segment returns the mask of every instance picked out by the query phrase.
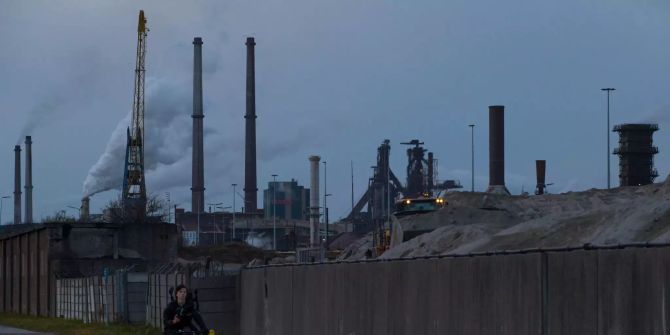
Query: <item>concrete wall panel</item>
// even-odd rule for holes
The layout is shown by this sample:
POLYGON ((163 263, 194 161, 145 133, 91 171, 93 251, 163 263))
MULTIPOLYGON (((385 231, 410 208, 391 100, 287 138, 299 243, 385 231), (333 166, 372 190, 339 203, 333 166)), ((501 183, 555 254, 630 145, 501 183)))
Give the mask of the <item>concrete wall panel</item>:
POLYGON ((267 293, 266 302, 267 310, 275 312, 264 314, 265 319, 264 323, 267 328, 272 329, 272 334, 293 334, 293 296, 292 269, 288 267, 277 267, 275 268, 268 268, 265 274, 265 280, 267 287, 267 293))
POLYGON ((264 313, 263 304, 265 292, 264 279, 265 269, 250 269, 252 270, 242 271, 241 276, 241 335, 247 335, 264 334, 263 330, 264 320, 264 313))
POLYGON ((21 283, 21 288, 20 292, 21 296, 20 311, 23 314, 28 314, 29 298, 29 250, 28 235, 23 233, 20 237, 20 260, 21 264, 20 269, 21 273, 20 277, 21 283))
POLYGON ((48 229, 43 229, 38 231, 39 257, 39 310, 39 316, 49 316, 50 305, 51 305, 50 299, 55 300, 55 294, 49 294, 49 246, 48 229))
POLYGON ((38 232, 34 231, 27 235, 29 240, 28 242, 29 246, 28 254, 29 258, 29 272, 28 276, 29 292, 30 299, 29 300, 29 313, 34 316, 38 315, 39 301, 40 296, 39 287, 39 253, 38 232))
POLYGON ((13 253, 12 257, 13 269, 12 292, 12 312, 16 313, 20 313, 21 291, 21 271, 20 242, 20 238, 16 237, 11 239, 13 253))
POLYGON ((5 295, 5 284, 7 280, 6 277, 6 272, 5 267, 6 263, 5 256, 6 255, 4 250, 5 246, 5 240, 0 240, 0 313, 5 313, 5 302, 6 304, 5 295))
POLYGON ((665 292, 669 278, 663 268, 668 266, 669 257, 667 252, 661 253, 659 249, 626 249, 624 250, 608 250, 598 251, 598 326, 599 334, 665 334, 667 330, 667 311, 667 293, 665 292))
POLYGON ((596 334, 597 324, 596 284, 597 264, 597 254, 592 251, 579 250, 568 252, 552 252, 547 254, 546 273, 545 277, 547 281, 545 316, 546 314, 546 327, 549 334, 579 335, 596 334))

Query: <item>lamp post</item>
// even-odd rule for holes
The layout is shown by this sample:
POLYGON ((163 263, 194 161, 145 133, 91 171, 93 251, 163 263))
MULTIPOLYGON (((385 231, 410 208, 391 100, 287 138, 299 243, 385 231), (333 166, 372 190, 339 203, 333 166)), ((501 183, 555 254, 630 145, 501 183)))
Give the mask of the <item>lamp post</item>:
POLYGON ((2 225, 2 212, 3 204, 3 200, 6 199, 10 198, 10 196, 4 196, 0 197, 0 225, 2 225))
POLYGON ((232 184, 233 188, 233 207, 232 226, 232 234, 231 241, 235 239, 236 238, 235 233, 235 215, 236 209, 235 204, 236 192, 235 187, 236 189, 237 184, 234 183, 232 184))
POLYGON ((66 207, 73 209, 78 210, 79 216, 80 218, 81 216, 81 208, 80 208, 73 206, 67 205, 66 207))
POLYGON ((272 188, 273 192, 273 202, 272 200, 273 206, 273 250, 277 250, 276 243, 276 185, 277 187, 276 180, 277 174, 272 174, 273 180, 273 184, 272 188))
POLYGON ((324 165, 324 202, 323 206, 324 210, 324 215, 323 220, 326 231, 327 232, 328 231, 326 215, 327 209, 327 163, 324 159, 323 163, 324 165))
MULTIPOLYGON (((220 206, 216 206, 215 209, 217 209, 221 210, 222 214, 222 218, 223 216, 223 212, 227 209, 231 208, 231 206, 226 206, 224 207, 220 206)), ((215 225, 217 228, 217 235, 219 231, 221 231, 216 224, 216 221, 214 216, 215 225)), ((222 242, 225 242, 225 230, 223 231, 224 235, 222 238, 222 242)), ((216 234, 215 236, 215 245, 217 241, 216 238, 216 234)))
POLYGON ((549 186, 554 185, 554 183, 547 183, 545 186, 546 193, 549 194, 548 187, 549 186))
POLYGON ((614 88, 603 88, 600 90, 608 92, 607 93, 607 127, 606 131, 607 137, 607 151, 606 155, 607 161, 607 188, 610 189, 610 153, 610 93, 616 89, 614 88))
POLYGON ((469 124, 471 125, 467 125, 471 128, 471 192, 474 192, 474 130, 475 124, 469 124))
MULTIPOLYGON (((213 224, 215 228, 216 226, 216 218, 215 216, 216 212, 212 215, 212 206, 214 206, 216 211, 216 209, 216 208, 223 204, 222 202, 218 203, 210 203, 206 204, 209 206, 209 211, 212 221, 213 219, 213 224)), ((216 246, 216 240, 217 242, 216 235, 217 234, 215 231, 215 236, 214 243, 216 246)), ((210 232, 211 234, 211 231, 210 232)))
MULTIPOLYGON (((329 236, 328 221, 328 208, 324 206, 324 210, 325 231, 325 246, 327 251, 328 249, 328 244, 329 244, 328 240, 329 236)), ((324 194, 324 204, 325 206, 325 199, 327 199, 327 197, 333 195, 328 193, 326 194, 324 194)))

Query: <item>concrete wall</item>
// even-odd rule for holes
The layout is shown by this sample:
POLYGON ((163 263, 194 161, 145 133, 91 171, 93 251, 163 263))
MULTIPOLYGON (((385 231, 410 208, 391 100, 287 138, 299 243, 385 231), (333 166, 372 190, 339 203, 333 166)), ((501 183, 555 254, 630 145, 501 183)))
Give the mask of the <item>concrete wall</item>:
POLYGON ((48 315, 50 302, 49 297, 49 271, 50 267, 48 257, 49 244, 48 233, 46 229, 38 229, 28 232, 22 233, 0 240, 0 312, 10 312, 34 315, 48 315))
MULTIPOLYGON (((33 315, 55 315, 56 307, 55 299, 56 277, 65 278, 99 276, 103 274, 104 267, 110 270, 132 267, 136 271, 144 271, 153 264, 173 260, 177 256, 178 240, 176 225, 166 224, 118 225, 75 223, 73 224, 53 224, 26 226, 24 230, 4 231, 0 239, 0 313, 5 311, 33 315)), ((147 295, 146 290, 134 293, 147 295)), ((146 319, 142 314, 141 319, 146 319)))
POLYGON ((537 252, 502 255, 489 255, 359 263, 342 263, 251 268, 243 270, 241 281, 241 334, 533 334, 664 334, 670 331, 670 285, 670 247, 537 252))

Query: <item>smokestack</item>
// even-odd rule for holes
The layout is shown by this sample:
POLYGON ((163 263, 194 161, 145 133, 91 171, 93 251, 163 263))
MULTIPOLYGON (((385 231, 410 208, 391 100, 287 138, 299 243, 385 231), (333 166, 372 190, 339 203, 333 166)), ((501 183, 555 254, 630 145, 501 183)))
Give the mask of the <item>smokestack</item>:
POLYGON ((21 149, 19 145, 16 145, 14 149, 15 155, 15 174, 14 197, 14 224, 21 224, 21 181, 20 183, 21 175, 21 162, 20 155, 21 149))
POLYGON ((311 177, 310 196, 310 245, 317 248, 320 244, 319 231, 319 166, 320 156, 309 156, 311 177))
POLYGON ((25 174, 25 223, 29 224, 33 224, 32 211, 32 191, 33 187, 32 180, 32 143, 31 136, 26 136, 25 141, 25 146, 26 150, 25 154, 26 158, 25 174))
POLYGON ((545 183, 546 165, 546 161, 544 160, 536 160, 536 164, 537 184, 535 194, 537 195, 541 195, 545 193, 546 184, 545 183))
POLYGON ((90 201, 90 197, 86 197, 82 199, 82 201, 80 209, 80 221, 83 222, 87 222, 89 221, 90 201))
POLYGON ((256 147, 255 124, 256 115, 255 108, 255 61, 254 50, 255 42, 253 37, 248 37, 246 42, 247 50, 246 96, 246 112, 245 116, 246 122, 245 155, 245 185, 244 189, 245 195, 245 213, 256 213, 257 209, 257 195, 256 172, 256 147))
POLYGON ((204 168, 203 145, 203 120, 204 116, 203 112, 202 71, 202 39, 196 36, 193 41, 194 49, 193 95, 193 112, 192 116, 193 120, 192 170, 192 213, 204 213, 204 168))
POLYGON ((498 106, 489 106, 489 170, 490 180, 487 192, 501 194, 510 194, 505 186, 504 175, 504 106, 498 106))

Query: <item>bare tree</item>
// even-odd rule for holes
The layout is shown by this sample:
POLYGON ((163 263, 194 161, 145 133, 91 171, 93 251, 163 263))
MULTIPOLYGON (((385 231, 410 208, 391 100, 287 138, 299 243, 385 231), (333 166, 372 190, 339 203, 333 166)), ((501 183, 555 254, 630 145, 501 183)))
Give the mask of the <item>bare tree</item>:
MULTIPOLYGON (((150 194, 147 200, 146 215, 147 221, 156 222, 166 222, 168 210, 169 210, 167 201, 154 194, 150 194)), ((107 221, 117 223, 131 223, 135 222, 135 217, 125 212, 121 195, 119 195, 116 199, 112 199, 105 207, 104 212, 107 221)))
POLYGON ((75 217, 67 215, 66 211, 64 210, 60 210, 56 212, 51 216, 48 215, 44 218, 42 220, 43 223, 53 223, 72 222, 76 222, 76 221, 75 217))

